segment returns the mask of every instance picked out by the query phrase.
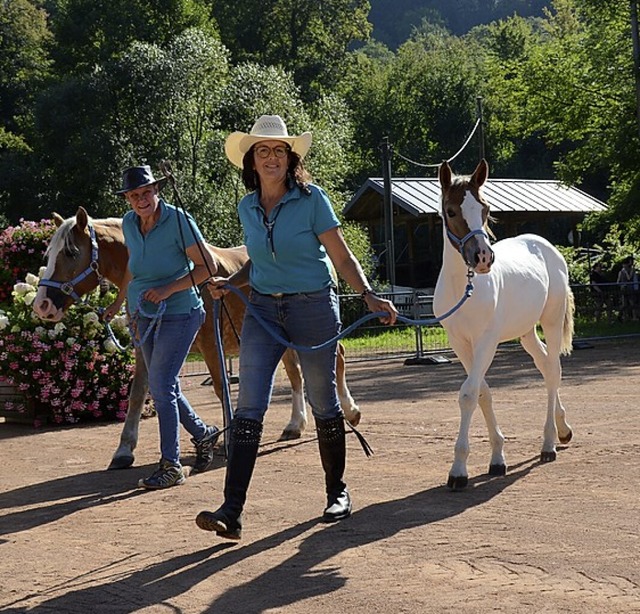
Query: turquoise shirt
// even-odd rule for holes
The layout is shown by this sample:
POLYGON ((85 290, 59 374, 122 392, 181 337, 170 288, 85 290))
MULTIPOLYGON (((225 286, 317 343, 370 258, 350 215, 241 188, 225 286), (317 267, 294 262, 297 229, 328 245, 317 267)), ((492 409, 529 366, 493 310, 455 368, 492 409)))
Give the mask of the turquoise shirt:
MULTIPOLYGON (((129 251, 129 267, 132 277, 128 287, 127 296, 129 310, 133 313, 138 306, 139 296, 150 288, 162 286, 189 274, 194 265, 185 252, 186 248, 196 243, 194 232, 200 242, 204 240, 193 218, 160 199, 161 216, 155 226, 145 235, 140 232, 139 217, 133 210, 125 214, 122 225, 126 245, 129 251)), ((194 287, 172 294, 166 301, 166 314, 187 314, 194 308, 202 307, 202 300, 194 287)), ((158 305, 144 300, 141 308, 148 313, 156 313, 158 305)))
POLYGON ((250 284, 253 289, 262 294, 314 292, 335 285, 332 276, 332 266, 328 254, 317 236, 340 225, 327 195, 320 187, 311 184, 311 195, 306 195, 296 186, 287 192, 271 212, 268 222, 272 225, 271 238, 264 217, 264 211, 260 204, 257 192, 253 192, 245 196, 238 205, 239 216, 244 230, 244 241, 251 259, 250 284))

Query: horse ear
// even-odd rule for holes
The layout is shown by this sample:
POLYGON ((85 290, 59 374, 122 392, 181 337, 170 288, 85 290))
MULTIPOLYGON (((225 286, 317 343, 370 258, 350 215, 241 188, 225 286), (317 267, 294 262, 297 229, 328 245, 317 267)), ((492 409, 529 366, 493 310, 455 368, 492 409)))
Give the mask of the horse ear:
POLYGON ((76 225, 80 231, 84 231, 88 224, 88 215, 85 209, 81 205, 76 212, 76 225))
POLYGON ((438 172, 440 184, 443 190, 447 190, 451 187, 452 179, 452 172, 450 167, 447 161, 443 161, 439 168, 439 172, 438 172))
POLYGON ((63 224, 64 220, 57 212, 53 212, 52 214, 52 218, 57 228, 58 228, 63 224))
POLYGON ((471 178, 472 182, 474 182, 478 188, 484 184, 488 178, 489 173, 489 169, 487 161, 483 158, 479 163, 474 172, 471 178))

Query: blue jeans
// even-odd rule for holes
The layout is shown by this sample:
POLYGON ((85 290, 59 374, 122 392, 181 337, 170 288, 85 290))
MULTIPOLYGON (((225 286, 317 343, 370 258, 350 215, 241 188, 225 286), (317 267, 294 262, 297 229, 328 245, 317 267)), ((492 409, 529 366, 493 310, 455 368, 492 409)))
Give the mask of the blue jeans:
MULTIPOLYGON (((337 335, 341 329, 338 298, 334 289, 328 288, 317 292, 286 295, 279 298, 260 294, 252 290, 249 297, 250 305, 275 332, 288 341, 300 346, 318 345, 337 335)), ((241 337, 239 369, 240 379, 236 417, 262 422, 270 401, 277 367, 286 347, 274 339, 252 315, 247 308, 244 319, 241 337)), ((299 352, 307 396, 313 415, 321 419, 330 419, 342 414, 336 387, 336 357, 337 341, 321 350, 299 352)))
MULTIPOLYGON (((154 402, 159 424, 161 454, 163 459, 172 463, 179 463, 180 456, 179 427, 181 423, 193 438, 200 441, 207 433, 207 426, 195 412, 182 392, 180 386, 179 373, 197 333, 204 320, 205 312, 200 307, 187 314, 172 314, 162 316, 159 331, 156 339, 155 328, 151 331, 141 348, 149 376, 149 389, 154 402)), ((138 322, 139 335, 142 339, 152 320, 144 317, 139 317, 138 322)))

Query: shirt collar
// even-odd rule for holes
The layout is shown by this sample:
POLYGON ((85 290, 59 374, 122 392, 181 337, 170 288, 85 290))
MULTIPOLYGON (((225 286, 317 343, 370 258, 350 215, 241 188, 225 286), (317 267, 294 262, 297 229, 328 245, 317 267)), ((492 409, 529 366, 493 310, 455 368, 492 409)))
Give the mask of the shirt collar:
MULTIPOLYGON (((291 200, 296 200, 301 198, 301 189, 296 185, 287 191, 281 199, 279 204, 283 204, 291 200)), ((256 190, 250 194, 251 199, 250 203, 250 207, 257 209, 261 208, 258 191, 256 190)))

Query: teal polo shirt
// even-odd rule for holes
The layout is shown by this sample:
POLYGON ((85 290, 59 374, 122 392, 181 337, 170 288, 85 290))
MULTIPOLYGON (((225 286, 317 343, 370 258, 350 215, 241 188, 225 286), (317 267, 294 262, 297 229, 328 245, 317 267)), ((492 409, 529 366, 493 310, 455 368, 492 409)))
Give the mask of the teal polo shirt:
POLYGON ((260 204, 257 191, 245 196, 238 205, 238 211, 244 232, 244 241, 251 259, 250 284, 253 289, 262 294, 314 292, 334 285, 330 258, 318 238, 320 234, 341 225, 326 194, 320 187, 310 184, 311 195, 307 195, 296 186, 287 192, 271 212, 268 222, 272 225, 271 238, 264 219, 264 211, 260 204))
MULTIPOLYGON (((145 235, 140 232, 139 217, 133 210, 124 215, 122 226, 126 245, 129 251, 129 267, 132 277, 127 293, 128 308, 132 312, 137 308, 140 295, 151 288, 165 285, 188 274, 194 265, 185 253, 185 249, 196 243, 194 231, 198 241, 203 241, 202 235, 192 217, 161 199, 160 201, 161 215, 155 226, 145 235)), ((166 314, 185 314, 202 305, 202 300, 194 287, 175 293, 166 300, 166 314)), ((144 300, 141 307, 148 313, 155 313, 159 306, 144 300)))

